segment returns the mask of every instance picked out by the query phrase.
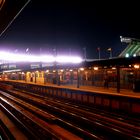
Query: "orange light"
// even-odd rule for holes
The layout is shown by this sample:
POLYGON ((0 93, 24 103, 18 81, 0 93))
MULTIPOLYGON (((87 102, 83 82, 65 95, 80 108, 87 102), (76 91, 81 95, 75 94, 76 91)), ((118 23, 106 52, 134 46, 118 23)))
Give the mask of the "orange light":
POLYGON ((84 71, 84 68, 80 68, 81 71, 84 71))
POLYGON ((98 70, 98 67, 95 67, 92 69, 97 70, 98 70))
POLYGON ((140 67, 140 66, 136 64, 137 65, 134 65, 135 70, 136 69, 139 69, 140 67))

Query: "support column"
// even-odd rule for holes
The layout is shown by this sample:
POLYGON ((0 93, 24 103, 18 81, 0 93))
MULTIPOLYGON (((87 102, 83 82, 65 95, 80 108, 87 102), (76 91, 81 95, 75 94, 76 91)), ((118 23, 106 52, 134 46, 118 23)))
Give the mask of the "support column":
POLYGON ((47 78, 46 74, 47 75, 45 71, 43 71, 43 76, 44 84, 46 84, 46 76, 47 78))
POLYGON ((57 84, 59 87, 60 85, 60 76, 57 68, 56 72, 57 84))
POLYGON ((120 66, 119 65, 115 68, 117 68, 117 93, 120 93, 120 66))
POLYGON ((79 69, 77 67, 77 88, 81 87, 80 86, 80 82, 79 79, 80 81, 79 76, 79 69))
POLYGON ((37 76, 37 73, 35 71, 35 83, 37 82, 37 78, 36 80, 37 76))

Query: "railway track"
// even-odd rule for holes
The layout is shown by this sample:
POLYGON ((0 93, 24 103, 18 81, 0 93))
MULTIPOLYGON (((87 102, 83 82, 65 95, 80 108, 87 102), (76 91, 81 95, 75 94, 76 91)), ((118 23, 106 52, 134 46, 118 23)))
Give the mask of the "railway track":
POLYGON ((10 121, 10 117, 9 119, 6 114, 1 110, 3 109, 0 109, 0 132, 1 140, 20 140, 18 139, 23 140, 28 140, 28 139, 22 131, 18 129, 16 125, 15 125, 11 119, 10 121))
MULTIPOLYGON (((81 104, 83 103, 73 101, 65 98, 64 100, 63 98, 56 96, 50 96, 47 94, 44 95, 44 94, 40 96, 39 93, 35 93, 37 92, 33 93, 22 90, 24 91, 21 91, 26 93, 33 94, 31 95, 42 99, 46 98, 44 99, 49 100, 53 99, 51 100, 57 99, 54 101, 60 103, 62 102, 63 104, 70 105, 71 107, 73 106, 75 108, 81 108, 85 110, 90 112, 94 112, 96 114, 97 111, 99 113, 97 114, 103 115, 107 117, 110 117, 110 115, 112 119, 113 118, 119 121, 120 120, 127 123, 134 125, 140 125, 140 120, 139 118, 140 116, 136 115, 129 114, 124 112, 117 112, 113 110, 107 110, 96 107, 92 105, 86 104, 88 105, 84 104, 81 104)), ((18 91, 21 89, 13 89, 18 91)))
POLYGON ((104 138, 109 139, 115 136, 115 140, 116 139, 120 138, 139 139, 139 127, 113 119, 108 118, 103 116, 92 113, 91 112, 80 109, 78 109, 74 107, 69 107, 71 106, 65 104, 65 106, 61 103, 57 103, 54 101, 48 101, 47 98, 44 102, 42 99, 36 99, 32 95, 28 95, 28 96, 24 93, 18 92, 12 93, 13 91, 11 93, 12 95, 17 96, 23 100, 25 100, 39 107, 40 105, 43 110, 46 110, 52 113, 60 119, 57 119, 57 124, 62 125, 62 118, 63 120, 63 121, 67 121, 69 124, 72 120, 72 124, 81 128, 82 129, 86 130, 86 132, 93 134, 96 130, 96 135, 101 135, 101 131, 103 136, 101 138, 106 139, 104 138), (34 98, 34 99, 35 100, 30 101, 28 100, 29 98, 34 98), (90 131, 89 129, 90 126, 90 131))
MULTIPOLYGON (((36 94, 24 91, 21 92, 29 95, 30 95, 34 97, 48 101, 48 100, 59 104, 59 103, 61 104, 65 104, 66 106, 70 106, 72 108, 73 106, 74 110, 76 107, 77 109, 84 110, 91 113, 107 117, 111 117, 113 119, 127 123, 128 123, 134 126, 139 126, 140 128, 140 121, 139 116, 137 119, 137 116, 135 116, 133 117, 125 114, 125 115, 117 113, 107 111, 100 109, 98 109, 94 107, 84 105, 72 102, 68 101, 70 100, 65 100, 56 98, 46 97, 47 96, 43 97, 45 96, 36 95, 36 94)), ((16 89, 17 92, 20 90, 16 89)))
MULTIPOLYGON (((9 102, 14 102, 11 104, 15 104, 12 106, 17 106, 17 104, 20 106, 22 106, 22 108, 27 109, 25 110, 27 113, 27 110, 33 113, 34 114, 40 118, 44 121, 46 122, 50 122, 52 124, 47 124, 46 128, 47 127, 49 127, 50 132, 55 131, 54 133, 56 134, 57 133, 57 138, 61 139, 83 139, 77 136, 74 135, 76 134, 84 138, 85 140, 85 138, 92 139, 101 139, 101 138, 87 132, 75 126, 74 126, 71 124, 60 119, 58 119, 59 123, 61 122, 61 125, 58 126, 57 122, 56 124, 56 118, 50 114, 51 118, 50 117, 48 118, 45 116, 46 112, 44 112, 37 108, 27 103, 25 103, 25 102, 18 99, 17 98, 15 102, 15 98, 13 99, 12 97, 8 97, 8 94, 7 97, 1 97, 2 103, 2 104, 6 104, 2 101, 5 100, 9 102), (75 131, 75 134, 71 134, 71 135, 67 133, 72 133, 65 130, 66 128, 67 129, 71 131, 75 131), (55 130, 58 129, 58 127, 60 132, 56 132, 55 130), (60 126, 63 126, 65 129, 61 128, 60 126), (63 136, 61 135, 66 135, 66 138, 63 136), (54 129, 53 131, 52 129, 53 127, 54 129), (40 113, 41 112, 43 113, 40 113)), ((43 136, 43 138, 46 138, 46 136, 43 136)), ((7 105, 6 108, 9 108, 7 105)), ((48 112, 47 115, 48 117, 48 112)), ((23 113, 23 109, 22 110, 23 113)), ((39 135, 41 135, 40 133, 39 135)))
MULTIPOLYGON (((57 97, 51 97, 49 96, 48 98, 47 93, 45 96, 41 96, 38 94, 25 91, 21 91, 24 93, 29 94, 35 97, 37 97, 41 99, 49 100, 53 100, 53 102, 55 98, 56 100, 54 101, 59 103, 63 102, 61 103, 68 105, 72 107, 73 106, 74 108, 78 108, 83 109, 87 111, 92 112, 96 114, 98 111, 98 114, 103 115, 107 117, 110 117, 116 119, 116 120, 125 122, 136 126, 140 126, 140 121, 139 116, 132 116, 132 115, 120 112, 108 111, 105 110, 100 108, 100 109, 97 108, 93 106, 85 105, 84 105, 79 102, 77 103, 78 102, 73 102, 68 99, 65 99, 57 97)), ((20 91, 19 89, 15 89, 15 91, 20 91)))
POLYGON ((60 136, 56 135, 51 132, 46 127, 47 125, 42 121, 38 118, 34 116, 33 115, 22 108, 18 106, 15 104, 10 104, 12 103, 3 98, 1 98, 1 104, 2 102, 1 109, 2 110, 6 113, 9 117, 10 118, 18 125, 20 129, 22 129, 26 135, 29 139, 42 139, 44 138, 58 140, 56 139, 60 139, 60 136))

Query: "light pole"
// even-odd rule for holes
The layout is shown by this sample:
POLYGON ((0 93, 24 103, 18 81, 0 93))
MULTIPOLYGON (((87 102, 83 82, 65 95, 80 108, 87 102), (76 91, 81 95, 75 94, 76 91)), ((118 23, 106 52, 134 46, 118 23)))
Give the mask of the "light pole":
POLYGON ((56 78, 56 83, 59 87, 60 85, 60 78, 58 73, 57 62, 56 63, 57 51, 55 47, 53 50, 55 59, 54 64, 54 68, 56 71, 55 80, 56 78))
POLYGON ((112 58, 112 48, 108 48, 107 50, 110 54, 110 57, 108 58, 112 58))
POLYGON ((97 48, 98 54, 98 58, 100 61, 100 47, 97 48))
POLYGON ((53 51, 54 61, 54 69, 55 71, 53 79, 53 84, 56 84, 56 49, 54 47, 53 51))
POLYGON ((111 48, 110 54, 110 58, 112 58, 112 50, 111 48))
POLYGON ((86 47, 83 48, 84 54, 84 59, 86 62, 87 57, 86 59, 87 56, 86 55, 86 47))

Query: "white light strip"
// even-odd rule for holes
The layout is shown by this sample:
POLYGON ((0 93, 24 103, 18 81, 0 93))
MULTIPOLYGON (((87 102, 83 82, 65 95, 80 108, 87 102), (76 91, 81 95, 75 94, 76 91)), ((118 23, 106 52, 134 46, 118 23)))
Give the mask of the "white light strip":
POLYGON ((81 63, 82 61, 82 59, 80 57, 76 56, 60 56, 54 57, 53 55, 49 55, 37 56, 26 54, 27 55, 23 54, 14 54, 6 52, 0 52, 0 60, 8 61, 13 62, 44 62, 49 63, 53 62, 64 63, 81 63))

